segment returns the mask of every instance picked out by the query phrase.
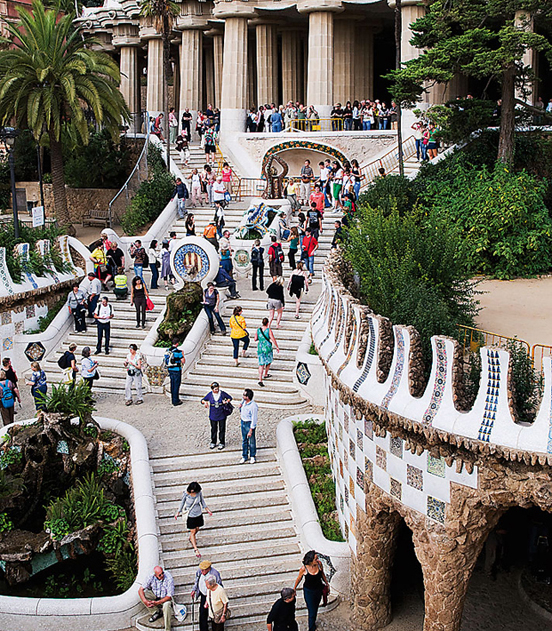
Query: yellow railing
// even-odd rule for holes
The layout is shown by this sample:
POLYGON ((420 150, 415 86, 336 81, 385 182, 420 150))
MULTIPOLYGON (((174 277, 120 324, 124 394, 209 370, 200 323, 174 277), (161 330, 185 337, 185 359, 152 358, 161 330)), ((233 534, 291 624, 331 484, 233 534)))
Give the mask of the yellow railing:
POLYGON ((545 345, 541 344, 533 344, 531 351, 531 358, 534 369, 538 370, 542 372, 542 361, 544 357, 552 357, 552 346, 545 345))
POLYGON ((473 327, 458 325, 459 335, 459 340, 462 346, 464 353, 468 352, 477 352, 482 346, 496 346, 506 348, 510 342, 521 344, 525 348, 529 357, 530 354, 530 346, 526 341, 516 338, 506 336, 473 327))
POLYGON ((343 123, 343 119, 337 118, 316 118, 312 119, 294 119, 290 121, 286 131, 299 132, 325 132, 329 131, 334 132, 344 130, 343 123))

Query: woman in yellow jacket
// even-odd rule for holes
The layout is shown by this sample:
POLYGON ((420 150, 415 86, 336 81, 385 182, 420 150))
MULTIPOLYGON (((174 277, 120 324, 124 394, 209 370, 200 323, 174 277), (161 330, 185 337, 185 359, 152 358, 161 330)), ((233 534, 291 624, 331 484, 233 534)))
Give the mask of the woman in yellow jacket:
POLYGON ((242 356, 245 357, 250 343, 250 339, 249 334, 246 328, 246 323, 245 319, 242 315, 242 309, 240 306, 236 306, 233 311, 233 314, 230 319, 229 323, 231 331, 230 335, 233 345, 233 356, 236 366, 240 365, 238 359, 239 353, 239 347, 240 341, 243 341, 243 345, 242 356))

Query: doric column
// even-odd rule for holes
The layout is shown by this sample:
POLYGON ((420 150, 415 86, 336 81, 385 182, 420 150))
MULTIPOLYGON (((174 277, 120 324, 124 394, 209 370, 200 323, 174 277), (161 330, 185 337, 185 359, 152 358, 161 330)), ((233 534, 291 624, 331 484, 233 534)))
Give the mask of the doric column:
POLYGON ((338 0, 302 0, 298 5, 298 11, 309 14, 308 60, 307 81, 307 100, 306 105, 313 105, 321 117, 328 117, 333 103, 334 32, 334 12, 343 11, 342 1, 338 0))
POLYGON ((207 44, 204 48, 205 83, 205 95, 207 103, 213 105, 214 107, 218 105, 215 99, 214 72, 214 62, 212 41, 207 40, 207 44))
POLYGON ((130 129, 135 132, 139 131, 140 123, 140 88, 138 58, 138 47, 140 43, 137 26, 130 24, 122 24, 114 27, 113 42, 115 46, 120 48, 120 65, 121 79, 120 90, 129 108, 131 115, 131 120, 130 129))
POLYGON ((202 30, 195 28, 191 28, 182 30, 182 49, 180 63, 180 103, 181 113, 187 108, 196 113, 202 109, 203 93, 203 34, 202 30))
POLYGON ((301 49, 300 30, 285 27, 282 31, 281 35, 282 39, 282 86, 283 96, 282 101, 285 105, 290 101, 294 102, 301 99, 303 90, 300 84, 302 56, 301 49))
POLYGON ((213 36, 213 55, 214 77, 214 93, 215 91, 214 99, 217 107, 220 107, 221 102, 222 90, 223 60, 224 37, 222 32, 218 31, 213 36))
POLYGON ((352 103, 355 98, 361 98, 357 88, 360 86, 355 86, 355 68, 357 61, 355 58, 355 22, 348 13, 345 19, 336 19, 334 25, 334 58, 333 77, 334 87, 333 100, 344 104, 349 99, 352 103))
POLYGON ((253 107, 261 104, 257 102, 257 66, 256 43, 255 34, 252 39, 249 40, 248 46, 247 57, 248 61, 247 74, 246 99, 247 108, 253 107))
POLYGON ((256 24, 256 48, 257 70, 257 102, 259 105, 278 101, 278 59, 277 36, 277 27, 275 23, 262 22, 256 24))
POLYGON ((222 82, 221 117, 221 129, 223 133, 230 131, 245 131, 245 112, 247 105, 246 97, 247 83, 247 35, 248 21, 246 17, 228 17, 225 22, 224 51, 224 70, 222 82))
MULTIPOLYGON (((163 94, 163 43, 159 35, 148 34, 147 53, 147 78, 146 107, 150 115, 154 117, 164 111, 163 94)), ((167 127, 167 121, 163 124, 167 127)))
MULTIPOLYGON (((355 36, 354 84, 355 87, 354 94, 355 99, 374 99, 374 94, 373 90, 374 82, 374 34, 376 27, 369 24, 363 23, 357 26, 355 36)), ((338 100, 336 96, 335 100, 338 100)))

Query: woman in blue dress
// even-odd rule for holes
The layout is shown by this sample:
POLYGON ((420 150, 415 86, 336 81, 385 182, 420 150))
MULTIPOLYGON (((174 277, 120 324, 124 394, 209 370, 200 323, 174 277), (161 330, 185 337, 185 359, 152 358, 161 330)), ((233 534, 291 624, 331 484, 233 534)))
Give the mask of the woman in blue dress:
POLYGON ((46 409, 45 400, 45 396, 47 392, 47 380, 45 372, 41 368, 38 362, 32 362, 31 365, 32 373, 30 378, 27 382, 31 387, 31 392, 33 396, 35 404, 35 407, 37 411, 46 409))
POLYGON ((278 353, 280 349, 273 333, 269 326, 268 318, 265 317, 262 321, 262 325, 257 330, 255 334, 255 339, 257 342, 257 351, 259 367, 259 386, 264 387, 263 379, 270 378, 269 370, 273 360, 273 349, 275 348, 278 353))

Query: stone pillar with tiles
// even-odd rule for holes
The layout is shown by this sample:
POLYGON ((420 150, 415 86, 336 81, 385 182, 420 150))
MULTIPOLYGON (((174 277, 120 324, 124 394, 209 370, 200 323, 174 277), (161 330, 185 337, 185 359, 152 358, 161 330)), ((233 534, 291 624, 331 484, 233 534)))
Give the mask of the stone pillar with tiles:
POLYGON ((279 66, 277 32, 277 25, 273 22, 268 22, 263 20, 262 22, 254 22, 256 35, 257 84, 257 104, 261 105, 274 103, 279 104, 278 85, 278 70, 279 66))
POLYGON ((131 115, 130 130, 134 132, 139 132, 141 127, 140 82, 139 77, 138 48, 140 45, 140 40, 137 26, 130 24, 122 24, 114 26, 113 40, 113 44, 120 49, 120 65, 121 79, 120 90, 128 106, 131 115))

